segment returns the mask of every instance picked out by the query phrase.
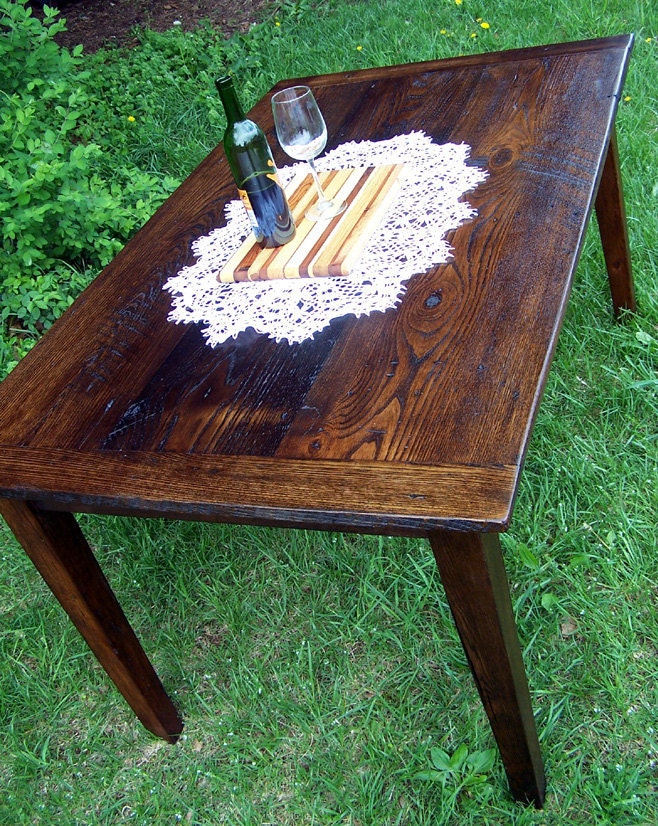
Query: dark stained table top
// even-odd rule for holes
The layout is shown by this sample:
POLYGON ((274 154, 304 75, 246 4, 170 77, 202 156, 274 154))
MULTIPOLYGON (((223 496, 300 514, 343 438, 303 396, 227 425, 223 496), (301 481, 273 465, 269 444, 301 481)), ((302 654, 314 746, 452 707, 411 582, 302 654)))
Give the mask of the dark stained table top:
MULTIPOLYGON (((412 278, 399 308, 363 318, 343 317, 305 343, 289 346, 249 332, 213 350, 206 346, 198 329, 169 323, 170 295, 161 289, 167 278, 192 261, 190 242, 221 222, 225 203, 236 194, 221 147, 212 152, 0 386, 0 496, 38 501, 52 509, 156 515, 394 533, 424 533, 441 527, 500 531, 507 526, 532 425, 556 341, 607 148, 630 49, 629 36, 308 78, 329 126, 329 148, 352 139, 378 140, 421 129, 440 142, 467 142, 472 162, 488 169, 488 179, 467 197, 480 215, 453 233, 454 261, 412 278)), ((268 94, 251 112, 275 146, 268 94)))

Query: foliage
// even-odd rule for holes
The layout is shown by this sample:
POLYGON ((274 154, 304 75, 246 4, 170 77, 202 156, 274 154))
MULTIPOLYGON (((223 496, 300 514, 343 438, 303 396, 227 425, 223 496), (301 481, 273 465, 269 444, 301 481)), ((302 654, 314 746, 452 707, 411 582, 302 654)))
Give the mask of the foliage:
POLYGON ((458 800, 460 794, 464 792, 477 793, 481 802, 490 797, 494 789, 487 780, 487 773, 491 772, 496 760, 496 749, 490 749, 469 753, 468 747, 462 744, 450 755, 438 747, 430 748, 430 758, 431 768, 416 773, 413 779, 437 782, 442 786, 445 804, 454 807, 458 800))
MULTIPOLYGON (((50 326, 99 268, 110 261, 133 232, 147 218, 172 188, 170 181, 142 171, 126 160, 112 166, 101 163, 103 152, 100 144, 83 139, 81 125, 88 113, 92 98, 85 86, 91 74, 83 68, 82 48, 69 51, 58 46, 52 37, 64 27, 56 10, 45 6, 43 23, 32 16, 25 0, 0 0, 0 147, 0 216, 3 220, 0 247, 2 301, 0 323, 7 333, 35 336, 50 326)), ((11 353, 6 341, 3 355, 11 364, 11 353)))

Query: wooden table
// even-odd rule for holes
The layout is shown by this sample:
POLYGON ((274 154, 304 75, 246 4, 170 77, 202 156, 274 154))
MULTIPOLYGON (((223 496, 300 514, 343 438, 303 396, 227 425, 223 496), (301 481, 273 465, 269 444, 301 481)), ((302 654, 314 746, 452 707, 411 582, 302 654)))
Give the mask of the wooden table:
MULTIPOLYGON (((546 784, 498 536, 508 527, 522 465, 592 207, 596 206, 615 311, 634 307, 633 290, 613 122, 632 42, 622 35, 614 38, 308 78, 329 125, 330 147, 350 139, 382 139, 422 129, 439 142, 468 142, 474 163, 487 167, 489 178, 469 197, 480 216, 453 233, 454 261, 412 278, 399 309, 362 318, 344 317, 302 345, 279 344, 250 332, 212 351, 197 329, 167 322, 171 299, 161 285, 192 259, 189 242, 221 222, 225 203, 236 195, 220 147, 212 152, 0 386, 0 509, 13 532, 140 720, 154 733, 173 742, 184 726, 126 619, 72 514, 77 511, 428 537, 433 549, 454 618, 516 798, 542 804, 546 784)), ((252 112, 273 137, 269 95, 252 112)))

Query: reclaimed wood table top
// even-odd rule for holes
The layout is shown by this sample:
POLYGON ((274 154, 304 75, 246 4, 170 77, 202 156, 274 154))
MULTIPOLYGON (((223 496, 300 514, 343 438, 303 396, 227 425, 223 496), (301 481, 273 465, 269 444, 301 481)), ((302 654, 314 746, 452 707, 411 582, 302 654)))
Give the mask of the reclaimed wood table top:
MULTIPOLYGON (((307 78, 278 84, 308 83, 328 123, 329 148, 350 140, 382 140, 421 129, 438 142, 468 143, 473 163, 487 169, 488 179, 467 196, 479 215, 450 234, 454 259, 411 278, 399 306, 384 313, 337 319, 310 340, 291 346, 248 331, 212 350, 196 327, 169 323, 170 295, 162 288, 168 278, 193 261, 190 242, 219 225, 236 191, 220 146, 209 155, 0 385, 0 511, 122 694, 148 729, 174 741, 184 725, 127 621, 71 513, 92 512, 427 536, 435 555, 447 597, 515 797, 542 805, 546 784, 498 536, 509 525, 523 461, 564 313, 589 217, 596 209, 615 312, 635 306, 613 120, 633 43, 630 35, 307 78)), ((275 146, 269 94, 251 111, 275 146)))
MULTIPOLYGON (((308 78, 329 126, 330 146, 353 139, 381 139, 421 129, 440 142, 467 142, 473 163, 486 167, 490 177, 468 196, 480 215, 451 234, 455 260, 413 278, 398 309, 364 318, 344 317, 307 342, 292 346, 247 333, 213 350, 206 346, 198 330, 167 322, 171 297, 161 289, 167 278, 192 261, 189 243, 221 222, 224 204, 236 194, 220 146, 209 155, 0 387, 0 494, 36 499, 63 509, 184 515, 188 511, 214 518, 390 532, 430 530, 437 526, 504 529, 509 521, 518 479, 592 205, 625 69, 628 37, 550 47, 308 78)), ((268 96, 251 112, 275 144, 268 96)))

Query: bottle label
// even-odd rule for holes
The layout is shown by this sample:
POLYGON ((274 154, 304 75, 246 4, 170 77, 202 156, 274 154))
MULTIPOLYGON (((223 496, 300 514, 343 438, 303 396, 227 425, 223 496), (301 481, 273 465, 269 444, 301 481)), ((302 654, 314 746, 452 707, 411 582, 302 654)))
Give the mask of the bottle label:
POLYGON ((262 238, 262 234, 260 231, 257 220, 246 190, 238 188, 238 193, 246 212, 253 232, 259 242, 262 238))
POLYGON ((243 185, 244 189, 239 189, 240 196, 249 217, 253 231, 257 241, 262 247, 269 248, 284 244, 295 235, 295 225, 285 195, 275 170, 273 172, 256 174, 246 180, 243 185))

